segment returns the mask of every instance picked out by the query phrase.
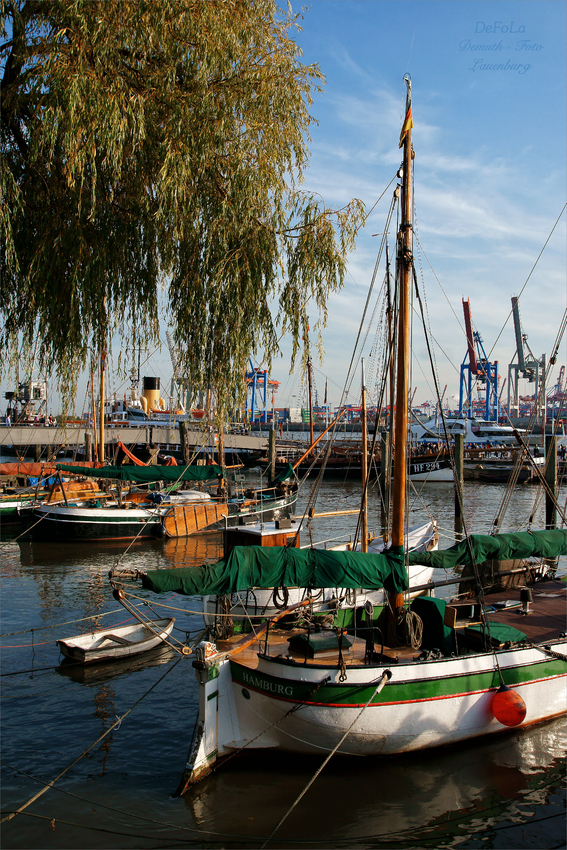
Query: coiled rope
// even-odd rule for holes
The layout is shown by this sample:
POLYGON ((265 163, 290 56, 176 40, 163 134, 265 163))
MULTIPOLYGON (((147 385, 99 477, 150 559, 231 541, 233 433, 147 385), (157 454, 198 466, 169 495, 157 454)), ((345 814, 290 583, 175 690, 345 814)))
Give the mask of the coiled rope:
POLYGON ((405 607, 398 608, 395 618, 389 605, 383 609, 378 618, 376 625, 380 632, 387 635, 387 646, 394 647, 409 646, 414 649, 419 649, 421 645, 423 632, 423 623, 420 617, 412 611, 405 607))

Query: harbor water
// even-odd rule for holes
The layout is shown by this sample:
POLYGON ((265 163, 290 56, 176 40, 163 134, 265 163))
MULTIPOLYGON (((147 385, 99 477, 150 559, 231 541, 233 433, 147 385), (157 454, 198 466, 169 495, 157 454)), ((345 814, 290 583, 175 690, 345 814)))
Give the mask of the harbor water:
MULTIPOLYGON (((185 766, 197 715, 197 686, 191 660, 163 647, 133 660, 83 667, 63 664, 55 641, 95 628, 108 628, 129 621, 128 613, 113 600, 107 574, 111 568, 149 569, 189 566, 218 559, 221 543, 219 535, 128 544, 22 542, 16 529, 3 528, 1 548, 1 594, 2 848, 261 848, 316 773, 324 759, 266 751, 245 752, 226 761, 182 798, 174 795, 185 766)), ((267 848, 565 848, 565 752, 567 721, 563 718, 523 731, 508 730, 494 737, 451 748, 396 757, 359 759, 334 756, 268 843, 267 848)), ((419 485, 409 500, 410 524, 416 525, 432 516, 439 522, 441 549, 454 541, 454 499, 452 485, 419 485)), ((136 589, 136 595, 149 602, 157 617, 175 616, 177 638, 196 637, 203 625, 200 599, 152 594, 136 589)), ((504 485, 471 483, 465 485, 465 524, 470 532, 490 533, 504 493, 504 485)), ((505 531, 523 528, 534 513, 534 527, 543 527, 543 502, 535 503, 536 487, 518 487, 501 528, 505 531)), ((356 516, 313 518, 302 531, 301 545, 344 538, 353 532, 356 516)), ((357 507, 361 497, 357 482, 323 481, 317 501, 318 512, 357 507)), ((370 529, 381 530, 375 492, 369 494, 370 529)), ((308 482, 302 489, 296 513, 305 510, 312 485, 308 482)), ((450 597, 451 587, 438 592, 450 597)))

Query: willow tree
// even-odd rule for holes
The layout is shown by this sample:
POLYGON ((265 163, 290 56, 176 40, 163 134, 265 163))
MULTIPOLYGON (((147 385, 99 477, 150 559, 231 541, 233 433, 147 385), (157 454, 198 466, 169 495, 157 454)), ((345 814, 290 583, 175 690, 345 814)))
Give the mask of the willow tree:
POLYGON ((319 67, 300 63, 301 52, 293 39, 296 16, 267 0, 2 0, 2 125, 1 129, 2 257, 0 356, 6 362, 21 340, 31 346, 38 340, 39 361, 69 387, 93 351, 101 351, 116 332, 148 345, 158 340, 160 308, 171 327, 181 362, 194 387, 215 385, 225 405, 242 385, 247 355, 255 349, 272 358, 282 334, 291 334, 295 358, 306 335, 308 304, 325 322, 328 294, 342 285, 347 254, 364 214, 358 200, 339 210, 328 209, 321 198, 301 192, 301 180, 308 159, 311 95, 323 84, 319 67))

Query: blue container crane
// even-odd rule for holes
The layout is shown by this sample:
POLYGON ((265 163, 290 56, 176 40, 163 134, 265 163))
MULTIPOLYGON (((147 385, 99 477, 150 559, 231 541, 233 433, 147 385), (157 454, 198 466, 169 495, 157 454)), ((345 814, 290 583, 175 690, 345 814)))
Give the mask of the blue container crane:
POLYGON ((478 383, 486 385, 484 419, 490 421, 498 421, 499 413, 498 378, 498 361, 490 362, 485 352, 480 332, 473 331, 470 305, 470 301, 463 299, 463 306, 467 343, 467 353, 461 367, 459 406, 459 417, 465 412, 471 419, 474 415, 474 410, 472 398, 473 378, 478 383))

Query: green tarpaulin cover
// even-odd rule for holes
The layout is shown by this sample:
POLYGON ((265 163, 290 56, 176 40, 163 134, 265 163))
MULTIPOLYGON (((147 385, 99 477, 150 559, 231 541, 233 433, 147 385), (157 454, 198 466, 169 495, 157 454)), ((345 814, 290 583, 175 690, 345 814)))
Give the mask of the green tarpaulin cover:
POLYGON ((112 479, 142 484, 163 480, 171 482, 192 481, 206 481, 222 476, 224 472, 223 468, 217 465, 201 466, 194 465, 185 467, 175 466, 138 466, 132 465, 112 466, 108 465, 98 468, 80 467, 57 463, 56 468, 62 471, 98 478, 112 479))
POLYGON ((510 625, 490 621, 484 626, 480 624, 467 627, 465 630, 465 635, 472 635, 480 640, 484 635, 485 629, 488 629, 493 644, 497 646, 508 641, 513 642, 525 641, 527 636, 521 631, 510 625))
POLYGON ((274 480, 269 482, 269 486, 273 486, 279 483, 283 483, 287 480, 294 476, 294 472, 293 467, 291 463, 288 463, 286 467, 274 478, 274 480))
POLYGON ((481 564, 491 559, 502 560, 522 559, 531 557, 552 558, 567 554, 567 529, 552 529, 539 531, 511 533, 495 535, 471 535, 468 539, 456 544, 448 549, 423 553, 409 553, 408 560, 410 565, 420 564, 446 570, 451 570, 458 566, 472 565, 471 548, 474 555, 474 562, 481 564))
MULTIPOLYGON (((405 556, 401 548, 381 554, 278 547, 235 547, 228 556, 215 564, 191 568, 151 571, 142 577, 143 586, 155 592, 176 592, 187 595, 216 595, 229 594, 249 588, 294 587, 323 588, 332 587, 375 589, 384 588, 390 592, 401 593, 409 587, 408 577, 404 561, 406 556, 410 565, 421 564, 448 570, 471 563, 468 542, 464 541, 446 550, 423 553, 411 553, 405 556)), ((503 560, 532 557, 554 557, 567 554, 567 530, 548 530, 496 535, 471 535, 470 542, 476 562, 480 564, 490 559, 503 560)))
POLYGON ((274 547, 237 546, 232 549, 228 556, 215 564, 192 568, 151 571, 142 577, 143 586, 155 592, 175 592, 186 595, 217 595, 228 594, 252 587, 260 588, 283 587, 331 588, 335 587, 376 589, 383 588, 391 592, 401 593, 409 587, 402 549, 382 554, 274 547))

